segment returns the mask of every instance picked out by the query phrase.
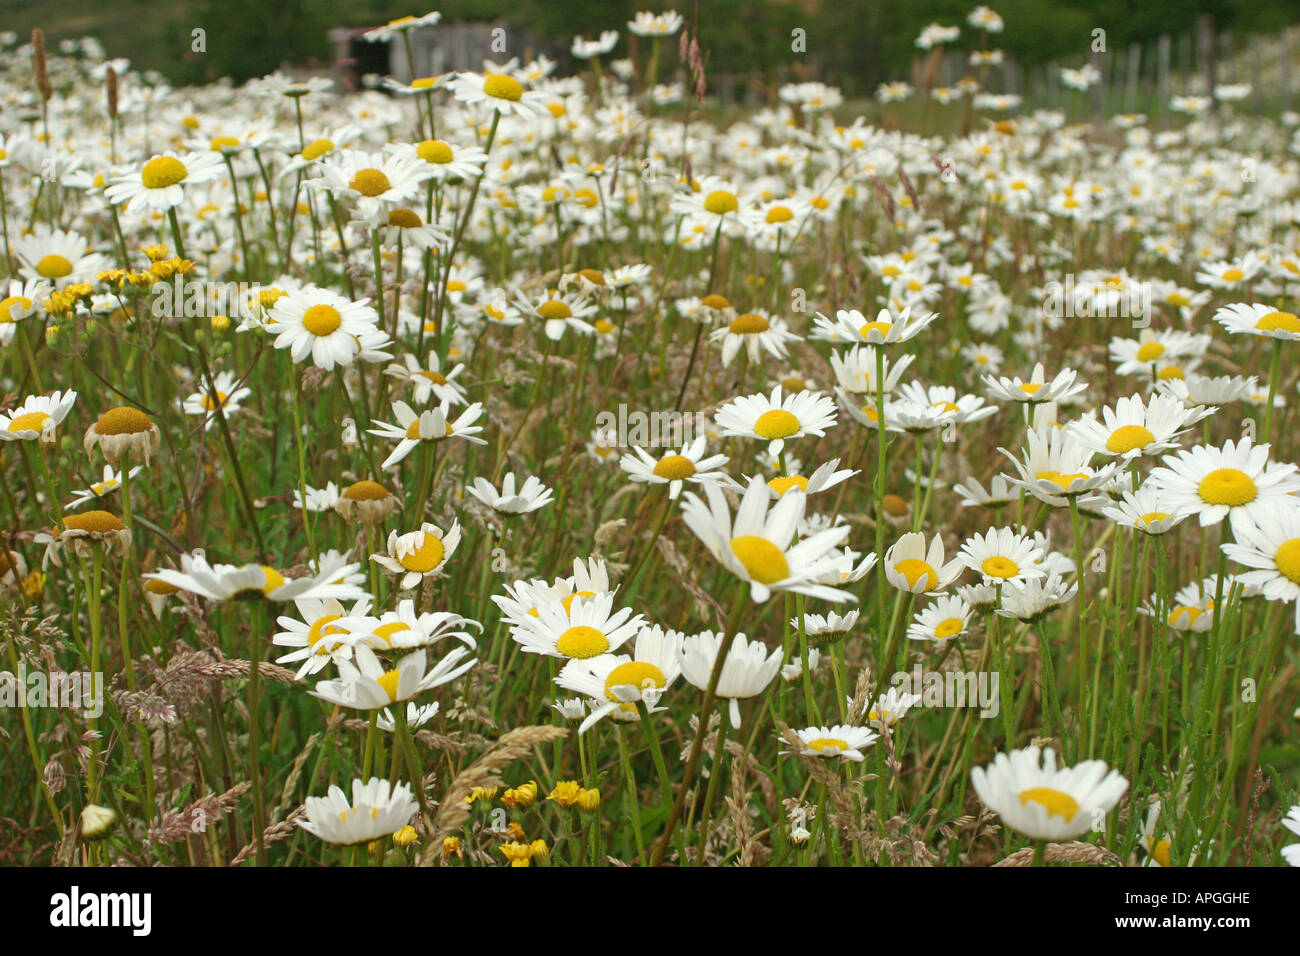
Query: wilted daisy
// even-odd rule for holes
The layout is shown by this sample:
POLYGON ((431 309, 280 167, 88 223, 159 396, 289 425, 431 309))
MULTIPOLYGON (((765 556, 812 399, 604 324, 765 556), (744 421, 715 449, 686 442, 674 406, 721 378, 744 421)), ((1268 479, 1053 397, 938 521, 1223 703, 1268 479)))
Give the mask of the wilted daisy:
MULTIPOLYGON (((738 728, 741 724, 739 700, 758 696, 770 685, 781 668, 783 655, 780 646, 769 652, 760 641, 750 642, 743 633, 737 633, 724 661, 715 693, 718 698, 729 700, 729 714, 732 727, 738 728)), ((707 690, 724 638, 723 633, 705 631, 698 634, 686 637, 679 652, 682 674, 686 681, 700 690, 707 690)))
POLYGON ((768 441, 769 454, 780 454, 787 439, 809 435, 824 436, 826 429, 834 426, 836 411, 834 401, 821 393, 805 391, 782 397, 782 387, 778 384, 769 397, 761 394, 739 397, 719 408, 713 418, 724 436, 738 436, 768 441))
MULTIPOLYGON (((831 644, 842 640, 853 632, 860 615, 860 610, 855 608, 842 615, 835 612, 829 612, 825 615, 806 613, 803 618, 804 635, 811 641, 819 644, 831 644)), ((789 625, 796 630, 800 627, 799 618, 792 618, 789 625)))
POLYGON ((1229 440, 1222 447, 1200 446, 1165 456, 1163 466, 1153 470, 1146 486, 1154 491, 1165 512, 1179 511, 1197 515, 1201 527, 1216 525, 1229 516, 1234 529, 1246 521, 1256 524, 1267 521, 1276 509, 1292 503, 1288 497, 1300 490, 1300 478, 1294 464, 1270 462, 1270 445, 1254 445, 1247 435, 1237 442, 1229 440))
POLYGON ((275 336, 275 348, 289 348, 294 362, 301 363, 310 358, 315 365, 328 371, 339 365, 350 365, 363 345, 362 338, 374 343, 378 318, 368 299, 355 302, 327 289, 310 286, 289 292, 277 299, 271 308, 265 330, 275 336))
POLYGON ((131 541, 131 533, 119 517, 101 509, 92 509, 82 512, 63 515, 53 532, 40 532, 34 536, 33 543, 46 545, 45 562, 58 566, 62 564, 62 551, 70 547, 78 557, 88 557, 96 546, 114 547, 124 553, 131 541))
POLYGON ((451 526, 445 533, 433 524, 424 522, 419 530, 401 534, 395 531, 389 533, 385 552, 372 554, 370 559, 392 573, 400 576, 399 587, 406 591, 421 583, 425 577, 437 577, 460 543, 461 533, 458 521, 453 519, 451 526))
POLYGON ((20 441, 39 440, 47 445, 56 442, 56 429, 66 418, 77 398, 77 392, 69 390, 65 392, 56 391, 47 396, 30 396, 17 408, 8 412, 0 412, 0 441, 20 441))
POLYGON ((534 476, 528 476, 519 488, 513 471, 504 475, 499 493, 490 482, 481 477, 476 477, 472 486, 466 490, 489 507, 504 514, 521 514, 530 513, 543 507, 552 501, 553 491, 534 476))
POLYGON ((353 483, 333 498, 331 506, 339 515, 348 520, 356 518, 365 523, 377 523, 385 520, 401 502, 383 485, 367 478, 353 483))
POLYGON ((325 842, 345 846, 367 844, 374 840, 391 835, 406 825, 419 808, 409 785, 403 782, 391 787, 387 779, 372 777, 368 782, 357 779, 352 782, 352 799, 350 804, 343 790, 336 785, 330 787, 326 797, 307 797, 304 803, 304 818, 298 821, 299 826, 325 842))
POLYGON ((727 456, 721 454, 706 456, 707 437, 702 435, 676 452, 671 452, 657 459, 639 446, 632 446, 632 453, 623 455, 619 464, 631 481, 668 485, 669 498, 675 501, 687 481, 695 484, 728 483, 732 480, 721 469, 728 461, 727 456))
POLYGON ((138 171, 115 177, 104 193, 105 199, 113 205, 127 203, 127 214, 149 210, 157 212, 165 212, 181 204, 184 199, 184 187, 205 183, 220 176, 223 171, 223 161, 220 152, 208 151, 199 153, 190 152, 178 156, 170 153, 152 156, 138 171))
POLYGON ((747 488, 733 519, 725 494, 716 483, 706 485, 707 504, 691 492, 683 500, 683 520, 725 569, 750 585, 750 596, 756 603, 768 600, 774 591, 789 591, 835 602, 847 600, 849 593, 815 582, 829 574, 838 574, 836 547, 850 531, 846 524, 828 528, 792 544, 799 521, 804 515, 807 497, 800 491, 791 491, 772 504, 768 487, 760 478, 753 478, 747 488))
POLYGON ((847 725, 834 726, 816 726, 794 731, 803 746, 800 753, 805 756, 832 758, 838 757, 855 762, 861 762, 866 758, 862 751, 873 745, 880 736, 869 729, 847 725))
POLYGON ((115 466, 125 457, 148 464, 152 454, 156 453, 160 445, 161 437, 158 427, 146 413, 129 406, 120 406, 106 410, 86 432, 82 443, 88 456, 94 447, 98 447, 109 464, 115 466))
POLYGON ((1102 760, 1087 760, 1071 768, 1058 768, 1054 750, 1031 746, 1008 754, 999 754, 991 765, 971 769, 972 783, 982 802, 1001 817, 1007 826, 1039 841, 1061 842, 1077 838, 1097 826, 1097 822, 1116 806, 1128 787, 1128 781, 1115 770, 1109 770, 1102 760))
POLYGON ((937 534, 927 547, 924 534, 917 532, 909 532, 901 536, 897 542, 886 551, 884 558, 884 569, 888 581, 893 587, 915 594, 944 590, 962 573, 963 564, 959 558, 944 564, 945 553, 942 536, 937 534))

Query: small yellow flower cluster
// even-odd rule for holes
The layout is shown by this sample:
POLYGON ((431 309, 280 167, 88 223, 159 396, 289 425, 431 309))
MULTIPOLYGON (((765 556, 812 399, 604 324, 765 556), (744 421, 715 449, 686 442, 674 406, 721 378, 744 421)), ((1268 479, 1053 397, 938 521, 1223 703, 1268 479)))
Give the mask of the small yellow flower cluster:
POLYGON ((576 781, 559 781, 547 798, 567 809, 576 805, 585 812, 593 812, 600 806, 600 795, 597 789, 588 789, 583 787, 576 781))

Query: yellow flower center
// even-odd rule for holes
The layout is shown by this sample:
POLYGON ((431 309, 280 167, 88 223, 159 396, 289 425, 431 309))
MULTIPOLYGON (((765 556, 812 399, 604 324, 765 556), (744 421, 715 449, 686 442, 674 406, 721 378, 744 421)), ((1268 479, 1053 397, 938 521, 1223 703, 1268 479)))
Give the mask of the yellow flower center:
POLYGON ((888 336, 892 328, 893 322, 874 321, 865 324, 860 328, 859 333, 863 338, 867 338, 873 330, 883 337, 888 336))
POLYGON ((342 316, 338 310, 330 305, 318 304, 307 309, 303 316, 303 327, 314 336, 327 336, 335 332, 341 326, 342 316))
POLYGON ((348 187, 367 197, 379 196, 391 188, 391 182, 383 171, 373 168, 366 168, 357 171, 350 180, 348 187))
POLYGON ((217 391, 217 401, 213 402, 211 395, 206 393, 202 397, 202 406, 205 411, 215 411, 218 406, 224 406, 228 397, 226 393, 217 391))
POLYGON ((762 316, 754 313, 745 313, 737 316, 730 324, 729 331, 733 334, 739 335, 748 334, 757 334, 767 331, 770 326, 768 320, 762 316))
POLYGON ((1223 281, 1232 282, 1238 282, 1244 278, 1244 273, 1241 269, 1235 268, 1230 268, 1223 272, 1221 277, 1223 281))
POLYGON ((141 178, 142 184, 149 189, 162 189, 178 184, 186 178, 188 171, 185 165, 179 160, 173 157, 161 156, 149 160, 142 169, 141 178))
POLYGON ((65 515, 62 520, 66 529, 94 533, 104 534, 124 531, 125 526, 118 517, 104 510, 91 510, 79 514, 65 515))
POLYGON ((1156 523, 1166 520, 1171 516, 1167 513, 1159 512, 1150 512, 1140 516, 1138 520, 1144 525, 1149 527, 1156 523))
POLYGON ((569 306, 561 300, 551 299, 542 303, 537 309, 538 315, 547 320, 562 320, 572 317, 572 312, 569 306))
POLYGON ((1019 573, 1019 567, 1016 562, 1004 556, 992 556, 984 561, 981 566, 983 573, 988 576, 1004 579, 1013 577, 1019 573))
POLYGON ((756 421, 754 427, 755 432, 759 437, 770 440, 782 439, 793 435, 799 431, 801 426, 796 416, 790 412, 783 409, 772 409, 760 415, 756 421))
POLYGON ((406 229, 413 229, 421 227, 423 223, 419 215, 408 209, 394 209, 389 212, 388 217, 388 225, 406 229))
POLYGON ((1267 314, 1260 318, 1255 326, 1258 331, 1284 331, 1300 335, 1300 318, 1295 313, 1276 311, 1267 314))
POLYGON ((341 497, 356 501, 371 500, 383 500, 390 497, 390 493, 383 485, 371 480, 362 480, 350 485, 343 493, 341 497))
POLYGON ((29 430, 38 432, 42 431, 50 416, 44 412, 29 412, 15 417, 11 420, 8 430, 12 433, 16 433, 29 430))
POLYGON ((1029 383, 1024 383, 1019 386, 1020 390, 1026 394, 1031 396, 1035 395, 1041 388, 1043 383, 1027 382, 1029 383))
POLYGON ((387 695, 391 702, 396 702, 398 693, 400 678, 400 671, 395 669, 386 672, 376 680, 377 682, 387 695))
POLYGON ((784 493, 792 488, 796 488, 806 491, 808 484, 808 479, 800 475, 792 475, 788 476, 781 476, 775 477, 768 482, 769 487, 779 495, 783 495, 784 493))
POLYGON ((218 152, 226 148, 237 147, 240 142, 238 138, 231 136, 219 136, 211 139, 209 143, 211 151, 218 152))
POLYGON ((1241 470, 1232 468, 1221 468, 1211 472, 1202 479, 1198 487, 1198 492, 1203 501, 1212 505, 1241 506, 1253 501, 1257 495, 1257 488, 1253 480, 1241 470))
POLYGON ((417 147, 417 155, 426 162, 434 164, 447 164, 452 162, 454 158, 454 153, 450 145, 440 140, 423 140, 417 147))
POLYGON ((1036 479, 1049 481, 1057 485, 1063 490, 1067 490, 1075 479, 1085 479, 1089 476, 1083 472, 1068 474, 1064 474, 1055 470, 1047 470, 1036 474, 1036 479))
POLYGON ((741 563, 752 580, 768 585, 784 580, 790 573, 788 562, 782 550, 765 538, 755 535, 745 535, 731 539, 730 545, 732 552, 741 563))
MULTIPOLYGON (((622 686, 633 686, 641 690, 663 689, 666 685, 666 678, 662 671, 651 662, 631 661, 620 665, 611 670, 605 682, 605 692, 608 699, 612 701, 620 700, 612 693, 612 688, 622 686)), ((634 705, 624 703, 624 709, 635 710, 634 705)))
POLYGON ((1138 361, 1147 362, 1151 362, 1157 360, 1165 353, 1166 349, 1163 343, 1153 341, 1144 344, 1137 350, 1136 357, 1138 361))
POLYGON ((1203 609, 1193 606, 1181 605, 1174 608, 1169 615, 1168 619, 1170 626, 1179 627, 1180 623, 1184 626, 1190 627, 1203 612, 1203 609))
POLYGON ((336 147, 332 140, 325 138, 321 138, 313 141, 305 146, 302 151, 302 157, 307 160, 313 161, 330 152, 336 147))
POLYGON ((935 628, 934 633, 936 638, 941 639, 947 639, 959 633, 963 630, 963 623, 960 618, 952 617, 940 622, 935 628))
POLYGON ((1295 583, 1300 583, 1300 538, 1294 538, 1285 542, 1280 546, 1275 555, 1275 562, 1280 573, 1295 583))
POLYGON ((441 539, 431 533, 425 533, 423 542, 414 550, 407 553, 399 558, 399 563, 407 570, 423 574, 432 571, 441 564, 444 558, 445 550, 441 539))
POLYGON ((149 416, 137 409, 125 406, 120 406, 105 411, 100 417, 95 426, 97 432, 102 435, 136 434, 153 429, 153 424, 149 416))
POLYGON ((605 653, 609 648, 609 642, 605 634, 599 629, 588 626, 575 626, 569 628, 561 634, 557 641, 556 648, 559 653, 569 658, 586 659, 605 653))
POLYGON ((57 254, 50 254, 42 257, 37 264, 37 271, 43 278, 52 279, 62 278, 70 274, 73 270, 72 263, 66 258, 57 254))
POLYGON ((1172 866, 1171 859, 1171 844, 1169 840, 1160 840, 1150 847, 1149 853, 1151 858, 1157 862, 1160 866, 1167 868, 1172 866))
POLYGON ((706 197, 703 204, 705 210, 719 216, 738 211, 738 199, 733 193, 723 190, 715 190, 706 197))
POLYGON ((923 590, 927 592, 933 590, 938 584, 938 577, 934 568, 924 560, 909 558, 896 563, 894 570, 903 576, 907 582, 909 589, 914 589, 923 575, 929 577, 923 590))
POLYGON ((483 89, 488 96, 513 102, 520 101, 524 92, 522 84, 514 78, 504 74, 490 73, 485 76, 483 89))
POLYGON ((30 299, 20 296, 16 297, 8 297, 0 300, 0 323, 7 323, 15 321, 13 314, 13 310, 15 306, 24 311, 32 309, 32 303, 30 299))
POLYGON ((372 634, 385 642, 390 649, 393 645, 392 636, 398 633, 411 630, 409 625, 401 621, 396 621, 381 625, 373 630, 372 634))
POLYGON ((342 627, 331 626, 333 622, 339 619, 341 615, 324 615, 311 624, 307 637, 307 647, 314 648, 316 654, 326 654, 335 649, 341 642, 331 642, 321 645, 322 640, 325 636, 347 633, 342 627))
POLYGON ((1071 821, 1080 812, 1080 808, 1076 800, 1070 795, 1062 791, 1046 787, 1034 787, 1020 792, 1019 797, 1022 806, 1032 802, 1039 804, 1051 815, 1060 816, 1067 822, 1071 821))
POLYGON ((1123 454, 1127 452, 1144 448, 1155 440, 1153 433, 1145 427, 1138 425, 1125 425, 1115 430, 1109 437, 1106 443, 1107 450, 1116 454, 1123 454))
POLYGON ((731 307, 730 301, 721 295, 715 293, 704 296, 701 300, 701 305, 714 310, 724 310, 731 307))
POLYGON ((774 206, 767 212, 766 221, 768 224, 781 223, 791 221, 794 217, 793 213, 787 206, 774 206))
POLYGON ((818 738, 808 742, 807 746, 811 749, 815 750, 820 753, 827 753, 831 755, 836 755, 840 752, 850 749, 847 741, 837 738, 818 738))
POLYGON ((675 454, 666 456, 658 461, 653 470, 654 476, 670 480, 682 480, 693 476, 696 471, 694 463, 687 457, 675 454))

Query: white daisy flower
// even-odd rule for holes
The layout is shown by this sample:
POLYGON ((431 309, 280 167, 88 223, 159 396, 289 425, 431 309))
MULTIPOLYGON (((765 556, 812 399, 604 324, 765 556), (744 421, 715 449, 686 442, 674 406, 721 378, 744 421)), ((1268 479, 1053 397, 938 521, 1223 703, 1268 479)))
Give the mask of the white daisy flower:
POLYGON ((1288 504, 1287 498, 1300 490, 1300 478, 1295 465, 1288 463, 1275 464, 1269 460, 1270 445, 1254 445, 1248 436, 1235 443, 1229 439, 1222 447, 1200 446, 1165 456, 1164 466, 1152 470, 1146 486, 1155 492, 1162 511, 1195 514, 1202 527, 1218 524, 1227 516, 1235 528, 1245 520, 1255 524, 1268 520, 1278 507, 1288 504))
MULTIPOLYGON (((741 724, 739 700, 759 696, 772 682, 781 668, 783 653, 779 646, 770 652, 760 641, 748 641, 744 633, 737 633, 724 661, 715 693, 717 698, 729 700, 729 714, 732 727, 739 728, 741 724)), ((690 685, 706 691, 725 636, 721 632, 706 631, 685 638, 679 653, 682 676, 690 685)))
POLYGON ((816 726, 794 731, 803 746, 801 755, 831 758, 839 757, 856 762, 861 762, 866 758, 862 751, 870 747, 879 739, 879 735, 869 729, 847 725, 816 726))
POLYGON ((884 570, 889 584, 898 589, 915 594, 944 590, 962 574, 963 565, 959 558, 944 564, 945 551, 941 535, 936 534, 927 548, 924 533, 910 532, 902 535, 897 542, 886 551, 884 558, 884 570))
POLYGON ((721 469, 728 461, 727 456, 719 454, 706 457, 707 436, 702 435, 676 452, 671 452, 659 458, 653 456, 639 446, 632 446, 632 453, 623 455, 620 460, 620 466, 632 482, 647 482, 653 484, 668 484, 669 500, 676 500, 686 482, 701 485, 715 483, 731 484, 733 480, 721 469))
POLYGON ((769 397, 761 394, 739 397, 718 409, 713 418, 724 436, 736 436, 761 439, 769 442, 768 449, 770 454, 777 455, 783 450, 786 440, 807 435, 824 436, 826 430, 836 424, 835 402, 820 392, 802 392, 782 397, 782 387, 777 385, 769 397))
POLYGON ((368 782, 357 779, 352 782, 352 799, 350 804, 343 790, 336 785, 330 787, 326 797, 307 797, 304 803, 305 818, 298 820, 298 825, 324 842, 347 846, 365 844, 394 833, 406 825, 419 808, 410 786, 404 782, 391 787, 388 780, 373 776, 368 782))
POLYGON ((1094 828, 1096 821, 1116 806, 1128 787, 1128 780, 1099 760, 1085 761, 1071 768, 1058 768, 1054 751, 1032 746, 1006 754, 999 754, 990 766, 972 768, 972 783, 982 802, 1001 817, 1007 826, 1038 841, 1063 842, 1077 838, 1094 828))
POLYGON ((370 559, 392 573, 401 575, 398 586, 405 591, 419 585, 426 576, 438 576, 460 543, 461 533, 458 521, 454 519, 451 526, 445 533, 433 524, 424 521, 419 530, 402 534, 391 531, 387 540, 385 552, 372 554, 370 559))

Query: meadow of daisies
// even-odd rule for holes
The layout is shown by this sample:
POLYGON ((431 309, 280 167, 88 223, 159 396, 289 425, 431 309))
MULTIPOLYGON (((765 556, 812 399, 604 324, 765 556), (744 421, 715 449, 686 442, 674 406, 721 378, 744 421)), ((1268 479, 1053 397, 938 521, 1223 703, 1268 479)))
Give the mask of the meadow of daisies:
MULTIPOLYGON (((574 76, 520 57, 344 95, 327 80, 272 77, 176 90, 85 43, 6 37, 0 54, 1 370, 0 863, 74 865, 316 866, 1299 865, 1300 449, 1290 414, 1300 373, 1300 141, 1293 116, 1265 117, 1188 96, 1176 121, 1065 116, 981 93, 984 65, 945 95, 892 83, 857 111, 818 82, 783 86, 774 105, 726 118, 711 103, 698 35, 676 14, 642 13, 621 30, 573 38, 574 76), (925 102, 926 129, 908 129, 899 101, 925 102)), ((1003 21, 984 6, 928 40, 994 49, 1003 21)), ((399 44, 439 21, 436 12, 379 26, 367 38, 399 44)))

